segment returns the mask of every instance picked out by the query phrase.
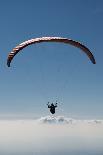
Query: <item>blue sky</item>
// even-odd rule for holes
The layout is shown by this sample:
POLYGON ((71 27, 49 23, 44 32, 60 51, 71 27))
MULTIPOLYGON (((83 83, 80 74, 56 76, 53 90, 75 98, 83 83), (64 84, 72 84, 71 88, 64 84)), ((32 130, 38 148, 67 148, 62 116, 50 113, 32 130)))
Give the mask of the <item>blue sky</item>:
POLYGON ((102 94, 103 90, 103 68, 102 70, 103 63, 102 59, 103 55, 103 48, 102 44, 103 32, 103 1, 101 0, 85 0, 51 0, 53 1, 47 0, 30 0, 23 1, 25 0, 10 0, 8 1, 4 0, 0 2, 0 34, 1 42, 0 49, 1 47, 0 58, 0 115, 24 115, 31 116, 29 115, 37 116, 49 114, 46 104, 48 101, 55 102, 57 99, 60 103, 56 114, 67 115, 71 117, 92 118, 103 118, 103 98, 102 94), (86 56, 78 49, 70 46, 52 43, 46 43, 35 45, 30 46, 26 48, 19 54, 15 57, 9 69, 6 65, 6 61, 8 53, 18 44, 26 40, 43 36, 58 36, 70 38, 75 40, 80 41, 87 46, 93 53, 95 57, 97 64, 93 65, 86 56))

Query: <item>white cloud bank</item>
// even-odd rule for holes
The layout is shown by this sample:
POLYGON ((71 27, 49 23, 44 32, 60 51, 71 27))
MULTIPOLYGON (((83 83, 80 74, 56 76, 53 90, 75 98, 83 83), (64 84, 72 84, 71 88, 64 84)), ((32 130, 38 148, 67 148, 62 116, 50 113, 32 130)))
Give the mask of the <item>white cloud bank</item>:
POLYGON ((54 154, 58 155, 56 154, 64 155, 66 151, 68 155, 69 154, 73 155, 77 154, 76 155, 78 154, 73 152, 79 152, 78 155, 80 155, 80 151, 84 155, 83 151, 86 152, 86 155, 91 153, 94 155, 94 153, 101 155, 103 154, 103 120, 79 120, 63 117, 65 116, 56 116, 54 117, 50 116, 46 116, 44 117, 40 117, 42 118, 36 120, 31 119, 27 120, 0 120, 0 154, 5 155, 12 155, 10 154, 17 155, 45 155, 43 154, 47 155, 54 154))
POLYGON ((63 124, 61 123, 66 124, 72 124, 85 123, 98 124, 99 124, 103 123, 103 120, 96 120, 98 119, 92 120, 82 120, 74 119, 62 116, 47 116, 43 117, 42 116, 39 120, 38 118, 38 122, 44 123, 48 123, 52 124, 50 123, 63 124))

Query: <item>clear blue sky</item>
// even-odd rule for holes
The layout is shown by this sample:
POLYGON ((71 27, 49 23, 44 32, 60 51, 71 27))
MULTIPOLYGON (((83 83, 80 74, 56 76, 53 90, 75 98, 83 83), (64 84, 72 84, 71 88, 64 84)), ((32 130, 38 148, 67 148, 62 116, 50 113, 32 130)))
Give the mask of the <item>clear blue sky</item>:
POLYGON ((60 104, 56 114, 67 115, 71 117, 80 117, 103 118, 103 46, 103 1, 101 0, 57 0, 17 0, 11 0, 7 1, 5 0, 0 0, 0 5, 0 51, 0 115, 32 115, 36 116, 49 114, 46 104, 49 101, 53 102, 57 99, 60 103, 60 104), (94 55, 97 63, 95 66, 89 60, 85 54, 84 54, 78 49, 70 46, 52 43, 45 43, 34 45, 28 47, 15 57, 9 69, 6 65, 6 61, 8 53, 18 44, 26 40, 37 37, 41 37, 44 36, 57 36, 70 38, 75 40, 80 41, 90 48, 94 55))

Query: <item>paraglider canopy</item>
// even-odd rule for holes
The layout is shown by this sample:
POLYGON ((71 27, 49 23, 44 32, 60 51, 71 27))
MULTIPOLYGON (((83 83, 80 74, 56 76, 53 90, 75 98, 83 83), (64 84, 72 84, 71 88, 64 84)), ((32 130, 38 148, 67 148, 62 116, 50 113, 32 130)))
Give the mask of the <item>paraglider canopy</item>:
POLYGON ((57 42, 62 43, 69 44, 76 47, 81 49, 89 58, 93 64, 97 64, 96 63, 95 59, 92 53, 86 46, 79 42, 71 39, 59 37, 42 37, 40 38, 36 38, 28 40, 20 44, 14 48, 13 49, 9 54, 7 60, 7 66, 10 67, 10 64, 15 55, 19 52, 24 48, 28 46, 29 45, 37 43, 46 42, 57 42))

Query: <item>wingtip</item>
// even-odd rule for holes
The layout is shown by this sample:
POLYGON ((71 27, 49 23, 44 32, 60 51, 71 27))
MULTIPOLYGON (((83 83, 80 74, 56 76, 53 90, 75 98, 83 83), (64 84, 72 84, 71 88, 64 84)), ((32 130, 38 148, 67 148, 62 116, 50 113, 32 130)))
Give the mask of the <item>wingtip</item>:
POLYGON ((10 64, 7 60, 7 66, 10 67, 10 64))
POLYGON ((93 64, 96 64, 96 62, 94 58, 93 64))

